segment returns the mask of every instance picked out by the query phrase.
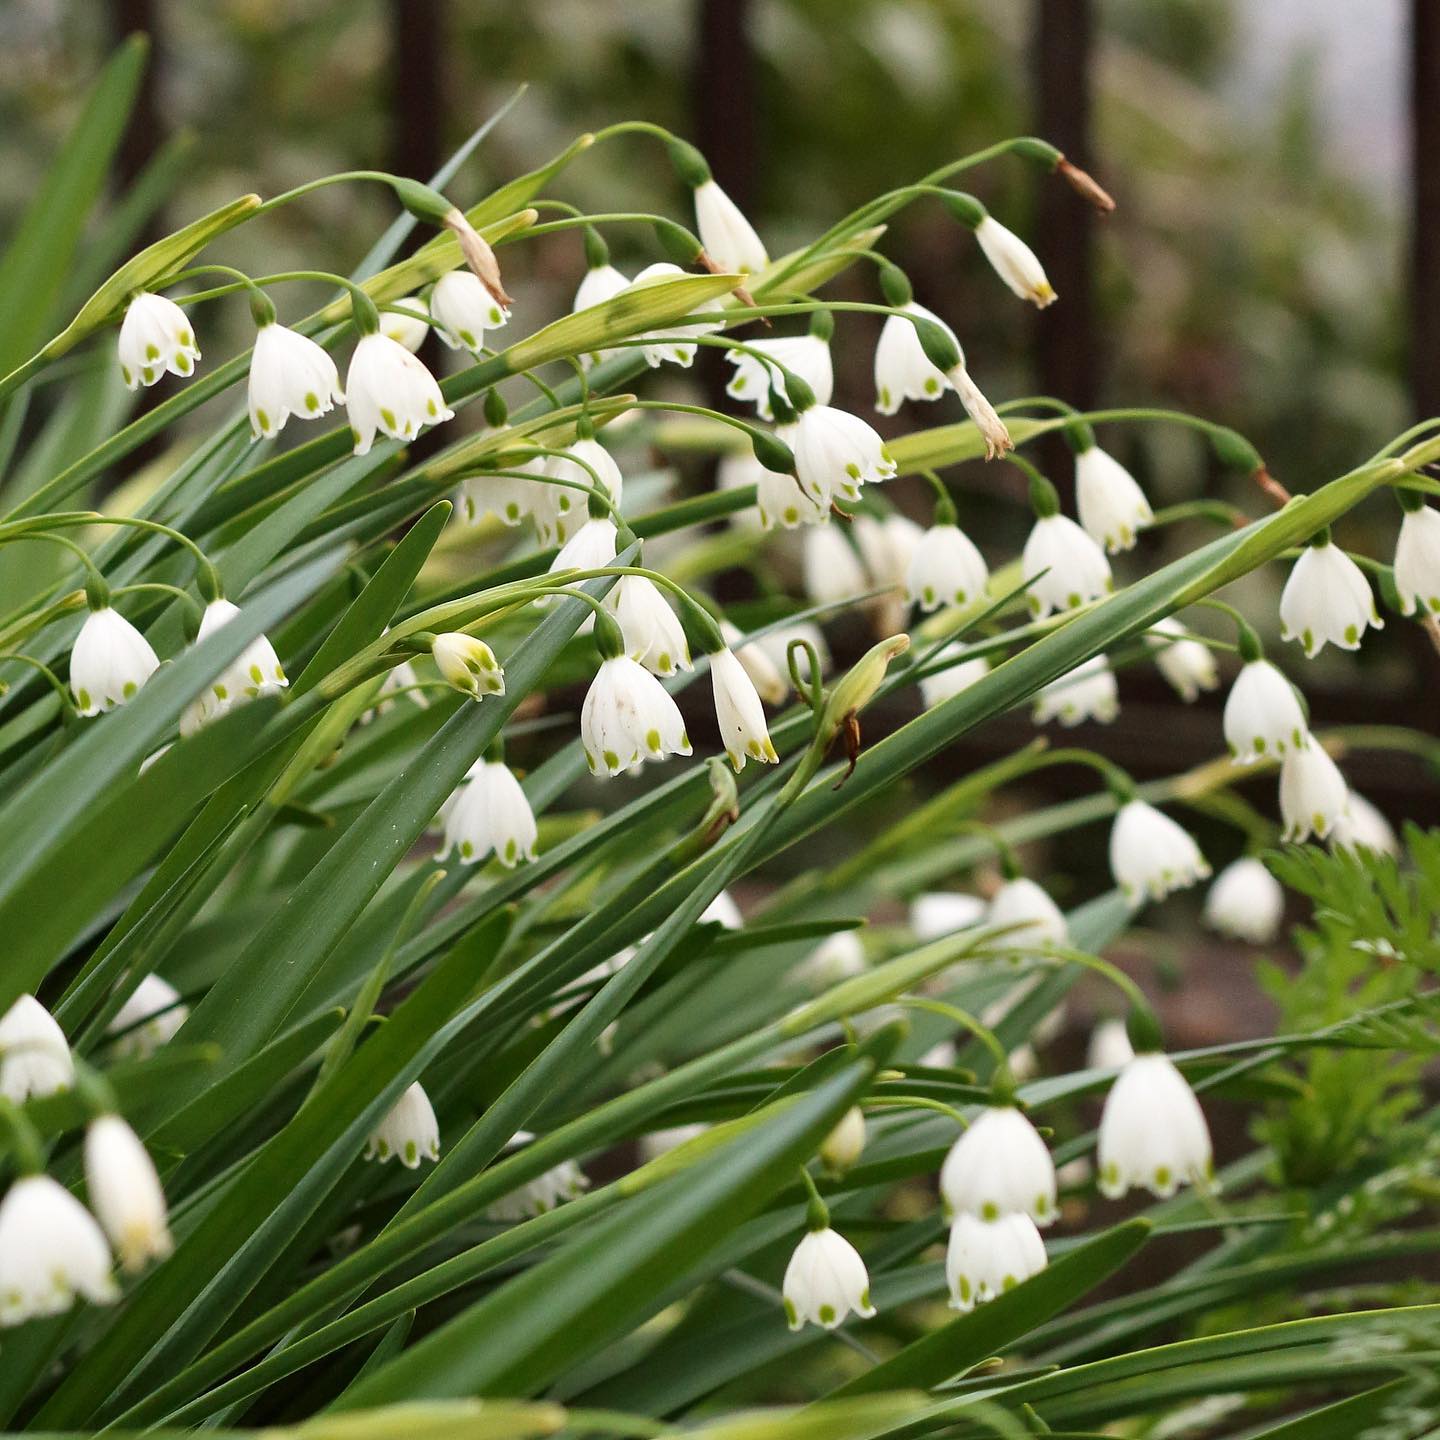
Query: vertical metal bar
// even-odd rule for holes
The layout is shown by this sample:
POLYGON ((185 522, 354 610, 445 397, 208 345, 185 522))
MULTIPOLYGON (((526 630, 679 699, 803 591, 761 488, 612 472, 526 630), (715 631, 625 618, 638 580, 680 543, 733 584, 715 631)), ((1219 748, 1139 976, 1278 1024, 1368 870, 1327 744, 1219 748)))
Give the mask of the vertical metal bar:
MULTIPOLYGON (((1040 389, 1083 408, 1092 406, 1098 394, 1096 337, 1092 285, 1094 212, 1066 185, 1053 183, 1041 186, 1036 216, 1035 245, 1060 300, 1039 314, 1035 325, 1040 389)), ((1092 0, 1036 0, 1034 11, 1033 66, 1037 134, 1059 147, 1076 165, 1090 169, 1090 87, 1094 32, 1092 0)), ((1049 439, 1044 454, 1046 467, 1058 482, 1069 483, 1065 444, 1059 436, 1049 439)))
POLYGON ((391 94, 391 169, 397 174, 425 180, 442 164, 443 124, 446 104, 444 51, 445 21, 443 0, 390 0, 390 68, 393 79, 391 94))
POLYGON ((755 202, 758 177, 758 160, 755 68, 748 38, 749 0, 699 0, 697 12, 695 71, 695 141, 704 152, 720 185, 743 207, 755 202))
POLYGON ((1418 419, 1440 414, 1440 368, 1434 361, 1435 336, 1440 335, 1440 5, 1434 0, 1412 0, 1410 11, 1411 37, 1411 217, 1409 299, 1409 376, 1413 410, 1418 419))

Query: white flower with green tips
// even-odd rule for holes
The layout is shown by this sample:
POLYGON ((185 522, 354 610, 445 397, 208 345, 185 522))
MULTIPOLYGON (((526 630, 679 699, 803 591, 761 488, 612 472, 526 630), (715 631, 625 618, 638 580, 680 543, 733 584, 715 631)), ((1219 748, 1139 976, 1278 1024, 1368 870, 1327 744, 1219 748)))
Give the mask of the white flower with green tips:
POLYGON ((726 387, 726 393, 735 399, 754 404, 758 415, 767 422, 774 419, 771 397, 772 388, 789 404, 789 398, 783 375, 766 357, 807 383, 819 404, 828 405, 833 392, 833 365, 828 341, 815 334, 750 340, 745 350, 728 350, 724 358, 735 370, 726 387))
POLYGON ((0 1326, 14 1326, 31 1319, 61 1314, 79 1297, 96 1304, 111 1304, 120 1297, 112 1272, 112 1258, 104 1233, 94 1217, 71 1193, 48 1176, 36 1174, 15 1179, 0 1204, 0 1326))
POLYGON ((989 1221, 964 1212, 956 1216, 951 1226, 946 1258, 946 1274, 951 1308, 964 1312, 992 1300, 1046 1268, 1047 1256, 1042 1237, 1032 1219, 1024 1213, 1012 1213, 989 1221))
POLYGON ((1339 768, 1323 747, 1312 739, 1306 746, 1288 751, 1282 763, 1279 787, 1279 800, 1284 829, 1282 838, 1288 843, 1301 843, 1313 836, 1318 840, 1326 839, 1345 813, 1349 795, 1348 788, 1339 768))
POLYGON ((739 207, 714 179, 710 178, 694 188, 693 197, 699 238, 710 259, 722 269, 753 273, 763 270, 768 264, 768 257, 764 246, 754 228, 739 207))
POLYGON ((769 735, 760 695, 740 659, 727 647, 709 655, 717 722, 724 748, 732 766, 738 772, 743 770, 747 758, 763 763, 778 764, 778 756, 769 735))
POLYGON ((363 1158, 384 1163, 395 1157, 408 1169, 417 1169, 423 1160, 438 1161, 440 1152, 438 1123, 432 1106, 425 1091, 419 1082, 413 1082, 402 1094, 368 1137, 363 1158))
POLYGON ((1115 676, 1105 656, 1096 655, 1043 687, 1036 695, 1032 714, 1033 722, 1039 726, 1057 719, 1062 726, 1073 727, 1088 719, 1107 724, 1113 722, 1119 713, 1118 691, 1115 676))
POLYGON ((987 1106, 953 1144, 942 1166, 939 1184, 948 1215, 970 1214, 986 1221, 1013 1214, 1027 1214, 1037 1225, 1048 1225, 1057 1218, 1055 1168, 1049 1151, 1032 1122, 1014 1105, 987 1106))
POLYGON ((159 661, 152 647, 138 629, 112 608, 106 605, 90 611, 72 648, 69 667, 70 688, 80 715, 90 717, 124 704, 135 696, 158 667, 159 661))
POLYGON ((667 677, 692 668, 692 661, 683 626, 659 587, 644 576, 625 575, 621 577, 603 601, 620 625, 626 653, 654 674, 667 677))
POLYGON ((478 759, 444 811, 444 838, 439 859, 456 855, 463 864, 479 864, 493 854, 507 869, 535 858, 538 831, 532 808, 516 776, 503 762, 478 759))
POLYGON ((1189 1084, 1165 1054, 1141 1052, 1124 1067, 1106 1096, 1099 1129, 1097 1152, 1097 1184, 1106 1198, 1119 1198, 1132 1188, 1144 1188, 1160 1198, 1170 1198, 1182 1184, 1206 1184, 1212 1172, 1212 1146, 1204 1114, 1189 1084))
POLYGON ((345 388, 356 456, 370 451, 377 431, 391 438, 407 441, 415 439, 421 429, 454 418, 435 379, 425 365, 399 343, 380 331, 360 337, 349 364, 345 388))
POLYGON ((189 317, 182 308, 164 296, 142 291, 134 297, 126 308, 118 339, 118 355, 125 386, 132 391, 155 384, 167 371, 181 377, 191 376, 200 354, 189 317))
POLYGON ((94 1119, 87 1127, 84 1146, 84 1166, 87 1191, 92 1207, 124 1271, 137 1274, 151 1262, 166 1259, 173 1251, 165 1198, 154 1163, 131 1127, 117 1115, 107 1114, 94 1119))
POLYGON ((504 672, 489 646, 476 638, 459 632, 448 632, 435 637, 432 643, 432 655, 442 677, 448 685, 478 701, 491 694, 505 694, 504 672))
POLYGON ((799 1331, 807 1321, 829 1331, 838 1327, 851 1312, 864 1319, 877 1313, 871 1301, 868 1274, 863 1260, 852 1244, 828 1226, 807 1232, 794 1251, 785 1272, 782 1288, 784 1307, 790 1330, 799 1331))
POLYGON ((1075 455, 1075 475, 1077 511, 1081 525, 1091 537, 1111 554, 1132 548, 1138 532, 1153 523, 1153 511, 1141 488, 1127 469, 1099 446, 1093 443, 1075 455))
POLYGON ((676 702, 654 676, 627 655, 621 654, 603 660, 585 698, 581 713, 581 741, 591 774, 611 776, 639 768, 646 760, 662 760, 669 754, 689 755, 693 751, 676 702))
POLYGON ((999 277, 1019 297, 1042 309, 1054 302, 1057 297, 1038 258, 1025 241, 987 213, 973 230, 984 254, 999 277))
POLYGON ((247 407, 254 439, 275 437, 293 414, 300 419, 316 419, 332 411, 335 405, 345 401, 335 362, 326 350, 310 338, 272 321, 257 330, 248 378, 247 407))
POLYGON ((1132 906, 1140 904, 1146 897, 1157 901, 1172 892, 1187 887, 1210 875, 1210 868, 1193 838, 1177 822, 1142 800, 1135 799, 1122 805, 1112 826, 1109 843, 1109 861, 1116 884, 1132 906))
POLYGON ((1366 625, 1383 628, 1370 585, 1359 566, 1326 536, 1304 547, 1283 588, 1279 607, 1282 639, 1299 641, 1307 658, 1314 658, 1327 642, 1341 649, 1358 650, 1366 625))
POLYGON ((477 276, 468 270, 457 269, 442 276, 436 281, 430 295, 429 312, 433 324, 442 341, 451 349, 465 349, 476 356, 483 350, 486 331, 503 328, 508 319, 508 313, 491 294, 477 276))

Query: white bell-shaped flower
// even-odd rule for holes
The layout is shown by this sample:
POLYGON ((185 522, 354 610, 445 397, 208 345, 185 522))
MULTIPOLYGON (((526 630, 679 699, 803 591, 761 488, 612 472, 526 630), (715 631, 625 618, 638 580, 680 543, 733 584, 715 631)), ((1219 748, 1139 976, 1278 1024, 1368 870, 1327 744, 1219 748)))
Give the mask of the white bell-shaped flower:
POLYGON ((1044 309, 1057 298, 1038 258, 1030 247, 1018 235, 987 214, 975 228, 974 232, 984 254, 999 277, 1018 297, 1044 309))
POLYGON ((1077 509, 1080 522, 1088 534, 1112 554, 1132 548, 1138 532, 1153 523, 1153 511, 1141 488, 1127 469, 1097 445, 1092 444, 1075 456, 1075 474, 1077 509))
POLYGON ((0 1326, 14 1326, 30 1319, 64 1313, 78 1296, 96 1304, 112 1304, 120 1294, 111 1271, 111 1253, 100 1225, 70 1192, 46 1175, 28 1175, 14 1181, 0 1203, 0 1326))
POLYGON ((1199 640, 1192 638, 1181 623, 1170 616, 1155 622, 1147 636, 1147 643, 1154 653, 1156 665, 1165 679, 1185 703, 1193 703, 1201 692, 1217 689, 1219 682, 1218 667, 1210 648, 1199 640))
POLYGON ((504 672, 489 646, 476 638, 460 632, 448 632, 438 635, 432 643, 432 655, 441 676, 451 687, 480 702, 487 694, 505 694, 504 672))
MULTIPOLYGON (((618 532, 614 520, 607 516, 588 518, 564 543, 550 564, 549 574, 560 576, 569 571, 583 571, 612 566, 616 557, 618 532)), ((593 628, 593 615, 580 624, 578 634, 588 634, 593 628)), ((543 607, 555 604, 560 596, 545 596, 537 599, 536 604, 543 607)))
POLYGON ((1111 724, 1119 714, 1117 681, 1105 655, 1096 655, 1042 688, 1036 695, 1032 715, 1033 722, 1039 726, 1055 719, 1068 728, 1088 720, 1111 724))
POLYGON ((870 1298, 869 1277, 863 1260, 852 1244, 828 1227, 807 1232, 794 1251, 785 1272, 782 1288, 785 1311, 790 1330, 799 1331, 807 1321, 827 1330, 837 1328, 851 1312, 864 1319, 877 1314, 870 1298))
POLYGON ((645 759, 660 760, 670 754, 689 755, 693 751, 679 710, 671 696, 654 676, 626 655, 604 659, 585 697, 581 714, 581 740, 591 775, 616 775, 627 769, 638 769, 645 759))
POLYGON ((767 422, 775 420, 771 399, 772 388, 790 404, 783 374, 761 357, 768 357, 809 384, 818 404, 828 405, 833 393, 833 365, 829 342, 818 335, 806 335, 747 341, 747 351, 733 350, 725 352, 725 359, 735 370, 726 387, 726 393, 736 399, 754 404, 758 415, 767 422))
MULTIPOLYGON (((548 457, 544 473, 557 479, 592 487, 599 481, 606 491, 612 504, 619 506, 623 495, 623 475, 612 455, 595 438, 582 438, 567 447, 564 455, 548 457)), ((558 513, 563 515, 569 511, 585 512, 587 498, 583 491, 565 486, 548 486, 558 513)))
POLYGON ((350 361, 345 387, 356 456, 370 451, 377 430, 390 438, 412 441, 423 427, 452 419, 454 412, 448 408, 438 384, 424 364, 399 343, 378 332, 360 337, 350 361))
POLYGON ((158 667, 158 658, 147 640, 129 621, 108 605, 89 612, 72 648, 69 669, 70 689, 81 716, 93 716, 125 703, 133 698, 158 667))
MULTIPOLYGON (((262 633, 249 643, 238 657, 210 685, 210 695, 223 706, 243 698, 253 698, 287 687, 289 683, 273 645, 262 633)), ((196 643, 204 642, 240 613, 239 606, 221 598, 210 602, 203 610, 196 643)))
POLYGON ((717 723, 727 756, 736 772, 743 770, 747 757, 761 763, 778 763, 778 755, 769 736, 761 699, 743 664, 728 647, 709 655, 717 723))
POLYGON ((834 1173, 842 1173, 850 1169, 859 1159, 863 1152, 866 1138, 866 1127, 863 1113, 858 1106, 852 1106, 820 1144, 818 1155, 824 1167, 834 1173))
POLYGON ((951 1308, 964 1312, 993 1299, 1046 1268, 1047 1257, 1043 1239, 1030 1216, 1016 1212, 990 1221, 961 1213, 952 1222, 946 1257, 946 1272, 951 1308))
MULTIPOLYGON (((619 270, 607 261, 588 268, 577 289, 572 306, 572 313, 577 313, 608 301, 629 287, 631 281, 619 270)), ((580 358, 583 366, 588 369, 617 351, 599 351, 582 354, 580 358)))
POLYGON ((924 532, 914 550, 906 581, 910 599, 928 613, 944 605, 966 605, 984 596, 989 581, 989 572, 985 560, 975 545, 959 527, 951 523, 937 523, 924 532))
POLYGON ((805 531, 802 557, 805 592, 813 603, 823 605, 852 599, 869 589, 868 580, 859 557, 837 525, 813 526, 805 531))
POLYGON ((165 1198, 155 1165, 138 1137, 125 1121, 114 1114, 97 1117, 87 1128, 84 1149, 86 1185, 91 1205, 124 1271, 138 1273, 150 1262, 166 1259, 173 1250, 165 1198))
POLYGON ((486 331, 503 328, 509 315, 475 274, 464 268, 445 273, 436 281, 430 295, 429 312, 434 326, 442 341, 451 349, 464 349, 477 356, 482 351, 486 331))
POLYGON ((425 1091, 418 1081, 408 1086, 368 1137, 363 1158, 384 1163, 395 1157, 408 1169, 417 1169, 423 1160, 438 1161, 440 1152, 438 1123, 432 1106, 425 1091))
MULTIPOLYGON (((589 1186, 589 1180, 574 1160, 565 1160, 489 1205, 485 1213, 489 1220, 508 1223, 524 1221, 555 1209, 562 1203, 579 1198, 589 1186)), ((520 1131, 512 1138, 511 1148, 520 1147, 533 1141, 536 1137, 528 1131, 520 1131)))
POLYGON ((200 356, 190 319, 182 308, 164 296, 142 291, 134 297, 126 308, 118 339, 118 355, 124 382, 130 391, 155 384, 166 371, 182 377, 191 375, 200 356))
POLYGON ((1440 613, 1440 511, 1420 503, 1417 509, 1405 509, 1396 546, 1393 571, 1403 613, 1410 615, 1418 609, 1424 613, 1440 613))
POLYGON ((1087 1068, 1120 1070, 1133 1059, 1135 1054, 1125 1020, 1111 1016, 1098 1023, 1092 1033, 1087 1048, 1087 1068))
POLYGON ((335 361, 321 345, 296 331, 272 322, 261 327, 256 334, 248 380, 248 410, 253 438, 270 438, 279 433, 291 415, 310 420, 331 412, 335 404, 345 402, 335 361))
POLYGON ((74 1065, 69 1045, 61 1028, 43 1005, 30 994, 21 994, 0 1019, 0 1095, 16 1104, 72 1088, 74 1081, 74 1065))
POLYGON ((1339 768, 1323 747, 1312 740, 1305 747, 1287 752, 1282 763, 1279 787, 1279 801, 1284 828, 1282 837, 1286 842, 1301 843, 1313 835, 1318 840, 1325 839, 1345 813, 1349 792, 1339 768))
POLYGON ((1023 549, 1021 562, 1023 575, 1028 582, 1027 599, 1031 613, 1037 618, 1043 618, 1053 611, 1063 611, 1103 597, 1113 588, 1111 569, 1103 551, 1084 529, 1064 515, 1052 514, 1037 518, 1023 549))
POLYGON ((1256 857, 1241 857, 1223 869, 1208 889, 1203 912, 1204 922, 1218 933, 1257 945, 1269 944, 1277 936, 1283 919, 1285 904, 1283 889, 1267 867, 1256 857))
POLYGON ((694 188, 693 197, 699 239, 711 260, 722 269, 750 273, 764 270, 769 263, 765 248, 750 222, 728 194, 711 177, 694 188))
POLYGON ((827 508, 835 496, 858 500, 863 484, 883 482, 895 475, 897 467, 886 451, 882 437, 862 419, 832 406, 817 404, 803 411, 787 439, 793 449, 799 485, 819 504, 827 508))
POLYGON ((413 355, 418 351, 429 333, 429 305, 425 298, 417 294, 404 297, 396 303, 401 309, 386 309, 380 313, 380 333, 399 344, 413 355))
POLYGON ((921 893, 910 903, 908 919, 910 928, 918 941, 928 942, 979 924, 986 918, 990 907, 978 896, 959 892, 937 891, 921 893))
POLYGON ((732 650, 762 700, 771 705, 779 704, 785 699, 789 688, 788 678, 776 665, 761 645, 755 642, 746 642, 742 633, 730 621, 722 620, 720 624, 721 634, 728 648, 732 650))
POLYGON ((107 1027, 107 1033, 116 1036, 112 1049, 115 1058, 146 1059, 176 1035, 189 1016, 189 1008, 181 1002, 179 992, 169 982, 154 973, 144 977, 116 1013, 107 1027))
MULTIPOLYGON (((953 387, 950 378, 932 362, 926 354, 915 326, 904 315, 890 314, 883 325, 874 360, 874 378, 877 410, 883 415, 895 415, 905 400, 924 401, 935 400, 953 387)), ((960 348, 954 331, 934 313, 912 300, 901 307, 906 314, 917 316, 936 325, 960 348)))
POLYGON ((1026 1214, 1040 1226, 1051 1224, 1057 1216, 1055 1168, 1049 1150, 1029 1119, 1015 1105, 987 1106, 949 1149, 938 1180, 948 1215, 970 1214, 984 1220, 994 1220, 1009 1214, 1026 1214))
POLYGON ((1173 1195, 1181 1184, 1203 1184, 1211 1177, 1212 1145, 1204 1114, 1190 1086, 1167 1056, 1153 1052, 1137 1054, 1121 1072, 1105 1099, 1099 1130, 1097 1153, 1097 1183, 1103 1195, 1117 1199, 1132 1188, 1146 1188, 1161 1199, 1173 1195))
POLYGON ((1296 689, 1279 669, 1265 659, 1254 659, 1243 665, 1226 700, 1222 722, 1225 739, 1232 759, 1241 764, 1290 752, 1308 745, 1309 738, 1305 715, 1296 689))
POLYGON ((1130 904, 1137 905, 1147 897, 1157 900, 1174 891, 1187 887, 1210 875, 1210 868, 1192 837, 1176 822, 1147 803, 1137 799, 1123 804, 1116 816, 1109 839, 1109 862, 1116 883, 1130 904))
POLYGON ((532 808, 517 778, 505 763, 480 759, 470 768, 465 784, 458 790, 445 816, 444 840, 439 859, 455 853, 463 863, 478 864, 493 854, 507 868, 534 859, 538 831, 532 808))
MULTIPOLYGON (((553 526, 553 507, 552 492, 558 489, 538 478, 533 480, 521 476, 481 474, 467 478, 461 485, 462 514, 468 523, 477 524, 489 513, 506 525, 513 527, 522 524, 527 516, 536 516, 537 530, 553 526)), ((539 477, 548 474, 546 457, 535 457, 512 468, 539 477)))
POLYGON ((922 702, 927 710, 961 693, 989 673, 990 665, 987 658, 981 655, 956 661, 955 656, 963 654, 967 647, 961 641, 951 641, 937 652, 932 663, 945 663, 944 667, 922 678, 919 682, 922 702))
POLYGON ((683 625, 659 588, 644 576, 626 576, 620 578, 603 602, 619 622, 627 654, 656 675, 668 676, 693 667, 683 625))
POLYGON ((1063 913, 1041 886, 1027 877, 1021 876, 1006 881, 989 901, 986 925, 1001 928, 1006 932, 997 941, 1006 949, 1017 949, 1032 946, 1038 949, 1049 946, 1065 946, 1069 944, 1068 926, 1063 913))
MULTIPOLYGON (((693 364, 697 347, 693 337, 713 333, 724 327, 722 321, 673 326, 645 337, 649 343, 641 348, 649 367, 655 368, 667 362, 687 368, 693 364)), ((630 284, 631 290, 686 274, 680 267, 668 262, 658 262, 643 269, 630 284)), ((715 299, 695 306, 692 313, 719 311, 723 308, 721 300, 715 299)))
POLYGON ((1386 817, 1367 799, 1351 789, 1348 793, 1346 810, 1334 824, 1329 839, 1335 849, 1368 849, 1380 855, 1398 856, 1400 848, 1398 837, 1386 817))
MULTIPOLYGON (((829 519, 829 500, 814 498, 804 490, 796 476, 762 468, 762 473, 756 477, 758 513, 763 529, 781 528, 792 529, 802 525, 820 525, 829 519)), ((788 441, 793 439, 794 426, 780 428, 776 433, 788 441)))
POLYGON ((1358 650, 1365 627, 1383 628, 1368 580, 1358 565, 1327 537, 1306 546, 1295 563, 1283 589, 1280 604, 1281 638, 1299 641, 1308 659, 1315 657, 1328 641, 1341 649, 1358 650))

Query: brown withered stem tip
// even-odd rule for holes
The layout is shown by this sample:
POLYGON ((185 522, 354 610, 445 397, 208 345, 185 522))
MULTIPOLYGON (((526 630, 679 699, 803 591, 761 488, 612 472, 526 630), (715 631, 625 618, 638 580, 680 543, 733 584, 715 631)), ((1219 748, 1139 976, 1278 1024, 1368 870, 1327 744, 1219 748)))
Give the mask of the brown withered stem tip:
POLYGON ((1277 480, 1269 472, 1266 466, 1262 465, 1252 473, 1252 478, 1262 491, 1270 497, 1279 508, 1288 504, 1292 497, 1290 492, 1277 480))
MULTIPOLYGON (((720 265, 702 248, 696 257, 696 263, 710 274, 730 274, 726 267, 720 265)), ((745 286, 739 284, 732 292, 741 303, 750 308, 757 308, 757 303, 753 296, 745 286)), ((770 317, 759 317, 767 328, 771 326, 770 317)))
POLYGON ((1102 214, 1109 214, 1115 210, 1117 202, 1094 179, 1090 174, 1063 157, 1057 162, 1056 170, 1070 185, 1074 190, 1102 214))
POLYGON ((466 216, 457 209, 452 209, 444 221, 445 226, 456 236, 466 263, 495 301, 507 310, 512 307, 514 302, 504 289, 497 259, 491 246, 473 227, 466 216))

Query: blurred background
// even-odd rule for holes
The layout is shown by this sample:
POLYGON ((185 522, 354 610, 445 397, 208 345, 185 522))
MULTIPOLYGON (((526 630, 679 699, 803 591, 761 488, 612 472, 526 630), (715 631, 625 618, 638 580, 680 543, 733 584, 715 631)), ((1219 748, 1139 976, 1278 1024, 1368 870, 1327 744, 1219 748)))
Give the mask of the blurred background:
MULTIPOLYGON (((1049 138, 1118 197, 1117 213, 1099 219, 1064 186, 1015 161, 974 172, 975 191, 1039 251, 1062 301, 1039 315, 1009 301, 947 216, 921 203, 898 216, 882 246, 912 276, 918 298, 956 326, 978 380, 995 401, 1044 391, 1081 406, 1150 404, 1194 411, 1243 431, 1289 488, 1300 492, 1357 464, 1416 417, 1440 413, 1440 166, 1440 6, 1429 0, 647 0, 534 0, 525 6, 434 0, 8 0, 0 9, 0 235, 14 222, 110 46, 133 30, 152 36, 154 64, 116 164, 116 192, 179 160, 183 177, 151 225, 157 233, 245 190, 270 194, 329 171, 374 165, 425 178, 524 81, 530 90, 449 188, 461 203, 559 151, 575 134, 626 118, 652 119, 694 139, 777 255, 810 238, 865 198, 1002 137, 1029 132, 1049 138)), ((1305 686, 1317 723, 1433 724, 1437 652, 1422 629, 1389 611, 1385 636, 1356 656, 1283 657, 1305 686)), ((1220 694, 1183 707, 1149 665, 1122 674, 1120 719, 1075 734, 1145 778, 1176 773, 1218 753, 1220 694)), ((307 262, 347 270, 391 219, 390 198, 375 187, 328 189, 238 236, 227 259, 271 270, 307 262)), ((1160 426, 1102 430, 1100 440, 1136 472, 1157 506, 1220 492, 1259 515, 1269 503, 1234 476, 1220 476, 1193 435, 1160 426)), ((588 209, 654 209, 689 219, 687 202, 657 146, 634 138, 599 147, 566 173, 555 192, 588 209)), ((953 472, 967 526, 992 557, 1017 552, 1027 525, 1017 474, 968 465, 953 472)), ((563 236, 506 252, 507 282, 526 297, 524 322, 566 309, 584 264, 577 238, 563 236)), ((1392 818, 1440 822, 1440 791, 1413 757, 1368 751, 1349 757, 1347 777, 1392 818)), ((1188 992, 1182 1040, 1262 1027, 1259 1006, 1236 1017, 1228 974, 1250 962, 1215 944, 1201 986, 1188 992)), ((937 787, 1031 738, 1027 714, 996 719, 942 757, 925 783, 937 787)), ((837 333, 837 403, 871 416, 871 334, 860 319, 837 333)), ((1339 537, 1356 549, 1388 560, 1399 512, 1375 501, 1339 537)), ((1116 568, 1127 579, 1210 536, 1199 522, 1148 539, 1116 568)), ((1099 828, 1093 850, 1048 879, 1063 904, 1104 887, 1099 828)), ((1273 630, 1282 566, 1251 581, 1245 607, 1273 630)), ((1032 804, 1090 791, 1094 779, 1059 769, 1036 778, 1032 804)), ((626 273, 653 259, 645 235, 616 230, 611 241, 626 273)), ((1216 868, 1240 849, 1233 830, 1200 828, 1216 868)), ((830 293, 875 300, 873 273, 858 267, 830 293)), ((886 491, 922 523, 929 515, 925 489, 886 491)), ((1192 896, 1155 922, 1194 935, 1192 896)), ((895 422, 910 429, 958 417, 914 405, 895 422)), ((712 352, 693 382, 721 399, 722 368, 712 352)), ((1065 494, 1070 465, 1063 449, 1042 454, 1065 494)), ((1273 779, 1244 792, 1273 814, 1273 779)))

